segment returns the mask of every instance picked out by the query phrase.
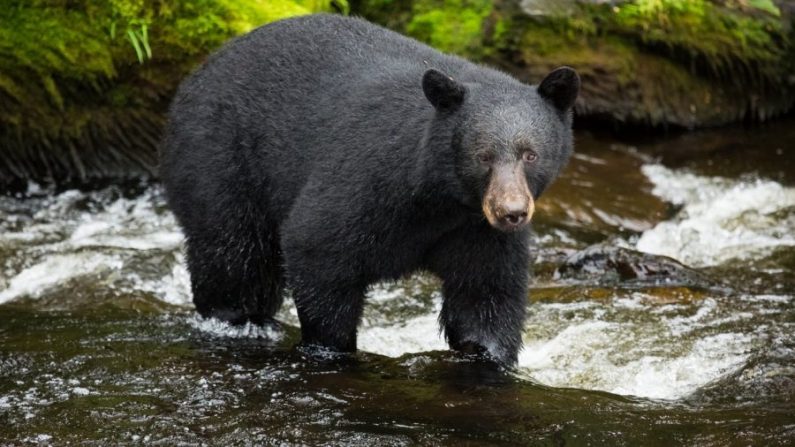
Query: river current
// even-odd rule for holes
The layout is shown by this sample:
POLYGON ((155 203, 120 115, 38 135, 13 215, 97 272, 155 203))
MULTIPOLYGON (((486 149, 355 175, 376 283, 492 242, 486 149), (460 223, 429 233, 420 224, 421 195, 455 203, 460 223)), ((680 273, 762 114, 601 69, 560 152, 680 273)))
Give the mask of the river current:
POLYGON ((516 371, 503 371, 447 352, 436 321, 442 301, 437 280, 425 274, 371 287, 359 335, 360 353, 353 357, 319 359, 291 348, 297 340, 297 316, 289 300, 278 315, 285 328, 234 327, 196 317, 191 307, 190 284, 182 252, 182 233, 165 205, 161 186, 148 181, 58 190, 30 183, 27 190, 0 195, 0 444, 85 442, 89 444, 126 443, 242 444, 317 443, 364 445, 459 444, 581 444, 596 443, 668 445, 785 444, 795 439, 795 140, 790 121, 755 129, 707 132, 629 143, 579 132, 577 152, 561 179, 540 199, 534 223, 534 274, 523 348, 516 371))

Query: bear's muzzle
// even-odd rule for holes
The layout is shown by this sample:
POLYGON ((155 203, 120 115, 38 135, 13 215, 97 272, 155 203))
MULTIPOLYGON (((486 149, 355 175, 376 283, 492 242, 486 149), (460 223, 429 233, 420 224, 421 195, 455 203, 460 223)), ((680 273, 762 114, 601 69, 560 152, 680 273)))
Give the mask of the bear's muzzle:
POLYGON ((534 202, 528 186, 522 162, 506 164, 494 166, 490 180, 483 198, 482 207, 484 214, 491 225, 498 230, 507 232, 516 231, 524 227, 529 223, 534 211, 534 202))

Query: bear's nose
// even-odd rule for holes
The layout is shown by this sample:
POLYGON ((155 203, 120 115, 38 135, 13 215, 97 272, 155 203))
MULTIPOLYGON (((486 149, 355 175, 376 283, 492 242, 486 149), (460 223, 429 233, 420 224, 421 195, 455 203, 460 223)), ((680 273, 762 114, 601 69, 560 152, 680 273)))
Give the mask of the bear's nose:
POLYGON ((527 206, 519 201, 516 201, 505 205, 502 211, 501 222, 505 227, 513 229, 517 228, 528 222, 527 206))
POLYGON ((506 214, 503 218, 505 222, 511 225, 519 225, 523 223, 527 216, 527 212, 518 212, 506 214))

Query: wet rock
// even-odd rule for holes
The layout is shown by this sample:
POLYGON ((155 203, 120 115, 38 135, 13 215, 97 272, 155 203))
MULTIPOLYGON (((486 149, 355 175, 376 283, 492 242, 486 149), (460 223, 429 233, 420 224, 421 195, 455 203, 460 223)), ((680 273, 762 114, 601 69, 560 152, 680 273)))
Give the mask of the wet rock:
POLYGON ((606 243, 593 245, 572 255, 555 271, 553 279, 558 281, 581 282, 602 285, 617 285, 621 284, 642 285, 646 286, 653 285, 702 287, 707 288, 714 286, 715 282, 703 274, 669 257, 653 255, 606 243))
POLYGON ((783 337, 776 337, 771 340, 767 349, 752 356, 742 367, 704 387, 688 398, 690 402, 700 405, 721 403, 722 404, 747 405, 753 402, 764 402, 769 408, 784 407, 790 406, 795 398, 795 366, 792 362, 792 357, 795 352, 795 343, 783 337))

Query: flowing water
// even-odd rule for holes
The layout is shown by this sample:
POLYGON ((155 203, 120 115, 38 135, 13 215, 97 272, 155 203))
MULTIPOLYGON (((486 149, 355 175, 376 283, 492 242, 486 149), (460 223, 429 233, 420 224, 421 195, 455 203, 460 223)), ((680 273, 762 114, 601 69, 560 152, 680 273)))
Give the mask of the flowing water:
POLYGON ((579 132, 577 153, 559 182, 540 200, 534 226, 534 274, 524 346, 516 370, 510 371, 447 352, 436 323, 441 297, 436 279, 421 275, 370 289, 356 356, 321 356, 292 349, 298 338, 296 313, 289 303, 279 314, 284 328, 233 327, 196 318, 190 304, 189 280, 181 251, 182 236, 157 184, 143 183, 54 191, 31 184, 26 191, 0 196, 0 445, 53 444, 269 445, 273 444, 386 445, 788 445, 795 440, 795 130, 791 120, 755 129, 704 132, 630 144, 579 132))

